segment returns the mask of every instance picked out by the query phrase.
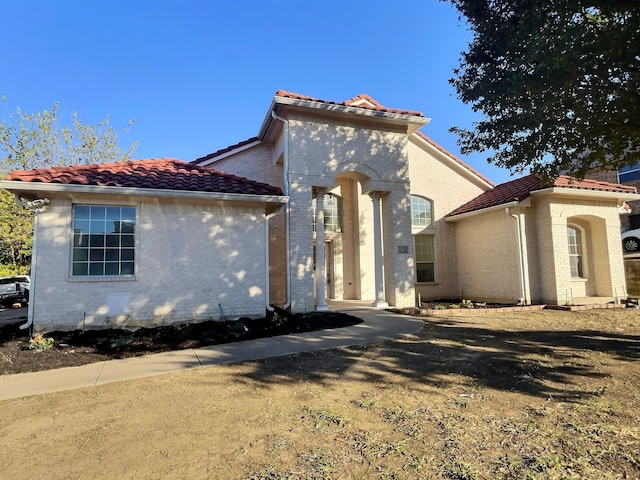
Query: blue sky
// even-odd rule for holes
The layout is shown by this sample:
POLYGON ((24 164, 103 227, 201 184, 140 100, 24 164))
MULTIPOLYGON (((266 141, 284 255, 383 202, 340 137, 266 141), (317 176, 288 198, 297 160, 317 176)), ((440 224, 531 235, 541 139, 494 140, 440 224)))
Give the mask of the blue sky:
MULTIPOLYGON (((0 121, 20 107, 27 112, 45 111, 58 101, 64 124, 76 110, 82 123, 98 123, 108 114, 115 129, 125 128, 129 120, 136 119, 133 128, 119 136, 122 147, 139 140, 137 158, 172 157, 188 161, 256 135, 275 91, 283 89, 327 100, 342 101, 365 92, 387 107, 418 110, 432 119, 421 131, 458 156, 456 137, 447 130, 453 126, 470 127, 478 116, 456 98, 455 92, 448 82, 471 36, 453 6, 436 0, 301 1, 269 0, 200 1, 186 0, 22 0, 3 3, 0 33, 0 96, 7 97, 7 105, 0 106, 0 121)), ((460 158, 497 183, 510 179, 508 172, 488 165, 484 153, 460 158)))

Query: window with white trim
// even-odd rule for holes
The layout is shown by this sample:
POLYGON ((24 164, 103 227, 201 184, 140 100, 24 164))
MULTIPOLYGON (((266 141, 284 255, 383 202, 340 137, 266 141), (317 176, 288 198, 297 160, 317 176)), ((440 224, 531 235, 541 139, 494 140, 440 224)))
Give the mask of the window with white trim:
POLYGON ((425 228, 433 226, 433 205, 431 200, 415 195, 411 195, 410 199, 411 201, 411 217, 412 227, 417 228, 425 228))
POLYGON ((72 264, 71 268, 72 276, 133 276, 135 272, 135 240, 136 208, 131 206, 79 205, 73 205, 73 235, 72 264))
MULTIPOLYGON (((325 227, 324 229, 325 233, 342 233, 342 221, 343 213, 342 215, 343 201, 341 196, 332 193, 324 195, 323 199, 324 207, 324 223, 325 227)), ((312 201, 313 219, 313 230, 315 233, 316 229, 317 203, 314 197, 312 201)))
POLYGON ((568 226, 567 231, 569 254, 571 277, 574 278, 583 278, 583 265, 582 242, 582 236, 580 230, 577 228, 572 226, 568 226))
POLYGON ((416 279, 417 283, 427 283, 435 281, 434 256, 434 235, 414 235, 414 246, 416 270, 416 279))

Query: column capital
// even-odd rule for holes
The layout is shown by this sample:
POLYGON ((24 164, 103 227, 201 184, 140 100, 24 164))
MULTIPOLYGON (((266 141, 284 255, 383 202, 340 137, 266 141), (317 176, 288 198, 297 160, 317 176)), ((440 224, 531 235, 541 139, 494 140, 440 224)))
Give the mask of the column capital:
POLYGON ((385 192, 379 191, 372 191, 368 193, 368 194, 372 201, 378 201, 381 199, 385 192))
POLYGON ((329 189, 326 187, 317 186, 313 186, 312 189, 312 194, 313 198, 324 197, 322 196, 326 195, 329 189))

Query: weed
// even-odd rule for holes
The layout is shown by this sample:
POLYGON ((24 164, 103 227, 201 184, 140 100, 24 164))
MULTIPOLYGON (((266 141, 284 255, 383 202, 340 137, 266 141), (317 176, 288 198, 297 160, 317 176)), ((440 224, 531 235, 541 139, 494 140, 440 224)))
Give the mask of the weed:
POLYGON ((317 477, 313 474, 308 478, 327 478, 326 476, 335 470, 335 460, 330 453, 326 452, 320 448, 318 448, 308 454, 299 456, 308 464, 308 469, 315 473, 321 474, 321 477, 317 477))
POLYGON ((319 430, 331 426, 344 427, 346 423, 344 418, 337 412, 328 408, 321 409, 305 406, 302 410, 314 420, 314 429, 319 430))
POLYGON ((267 465, 262 467, 262 471, 257 471, 251 472, 248 476, 244 477, 244 480, 285 480, 292 477, 288 476, 284 476, 278 472, 272 465, 267 465))
POLYGON ((362 399, 356 401, 352 401, 353 404, 361 408, 368 410, 372 410, 378 407, 378 403, 377 399, 378 397, 377 393, 373 392, 364 393, 362 399))
POLYGON ((45 337, 40 334, 38 334, 29 340, 29 349, 33 350, 40 351, 46 350, 52 347, 54 343, 54 339, 50 337, 45 337))
POLYGON ((453 461, 451 464, 444 467, 443 472, 445 478, 456 480, 474 480, 478 478, 478 476, 473 466, 469 464, 457 461, 453 461))

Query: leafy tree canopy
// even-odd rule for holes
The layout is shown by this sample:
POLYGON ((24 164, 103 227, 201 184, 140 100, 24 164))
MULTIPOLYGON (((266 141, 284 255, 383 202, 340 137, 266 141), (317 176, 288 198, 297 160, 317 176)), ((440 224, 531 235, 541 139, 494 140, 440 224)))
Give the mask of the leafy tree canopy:
MULTIPOLYGON (((79 164, 88 164, 129 160, 137 147, 137 142, 132 143, 127 150, 123 150, 118 146, 117 139, 118 132, 110 125, 108 116, 101 122, 96 125, 85 125, 79 120, 76 111, 71 114, 71 125, 62 125, 58 116, 58 103, 54 103, 52 109, 32 114, 26 113, 18 108, 15 114, 0 122, 0 179, 13 170, 43 168, 79 164)), ((16 202, 13 195, 4 190, 0 190, 0 265, 16 273, 28 273, 31 260, 33 221, 33 212, 16 202)))
MULTIPOLYGON (((71 113, 71 125, 62 125, 58 115, 59 103, 55 102, 51 109, 31 114, 23 112, 20 108, 7 120, 0 121, 0 167, 5 174, 14 169, 29 169, 53 167, 67 165, 102 163, 128 160, 135 153, 138 143, 134 141, 125 152, 120 148, 117 142, 118 133, 110 124, 109 116, 96 125, 85 125, 80 121, 76 112, 71 113)), ((6 105, 6 98, 2 100, 6 105)))
POLYGON ((31 259, 33 224, 33 212, 16 202, 13 195, 8 191, 0 189, 0 264, 7 266, 13 274, 25 274, 29 272, 29 267, 31 259))
POLYGON ((467 20, 473 35, 467 51, 463 52, 452 83, 462 101, 484 115, 484 119, 475 123, 473 130, 454 127, 463 153, 489 152, 489 162, 517 173, 529 169, 546 177, 567 173, 582 177, 593 168, 617 168, 640 163, 640 4, 637 0, 449 0, 467 20))

